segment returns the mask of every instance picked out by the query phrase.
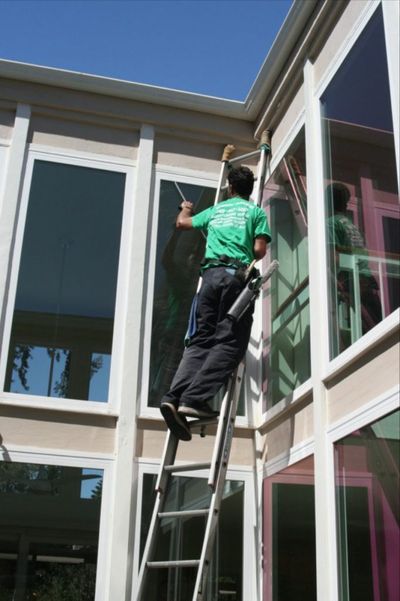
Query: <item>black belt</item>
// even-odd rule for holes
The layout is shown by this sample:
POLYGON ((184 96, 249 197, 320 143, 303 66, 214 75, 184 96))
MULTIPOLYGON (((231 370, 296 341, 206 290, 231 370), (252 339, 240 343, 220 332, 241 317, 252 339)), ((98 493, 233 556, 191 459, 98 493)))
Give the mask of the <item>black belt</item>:
POLYGON ((201 263, 201 267, 210 266, 207 268, 216 267, 231 267, 237 269, 247 269, 248 264, 242 262, 236 259, 229 257, 226 255, 222 255, 214 259, 209 259, 205 258, 201 263))

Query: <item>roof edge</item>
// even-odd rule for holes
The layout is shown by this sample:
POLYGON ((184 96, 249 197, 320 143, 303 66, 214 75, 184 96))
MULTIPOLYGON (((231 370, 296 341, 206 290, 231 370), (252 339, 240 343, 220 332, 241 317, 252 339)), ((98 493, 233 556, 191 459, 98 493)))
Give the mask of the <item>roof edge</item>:
POLYGON ((134 82, 102 76, 15 61, 0 59, 0 77, 16 80, 28 81, 34 83, 72 89, 80 91, 112 96, 182 109, 209 113, 244 120, 251 120, 246 118, 243 101, 232 100, 179 90, 134 82))

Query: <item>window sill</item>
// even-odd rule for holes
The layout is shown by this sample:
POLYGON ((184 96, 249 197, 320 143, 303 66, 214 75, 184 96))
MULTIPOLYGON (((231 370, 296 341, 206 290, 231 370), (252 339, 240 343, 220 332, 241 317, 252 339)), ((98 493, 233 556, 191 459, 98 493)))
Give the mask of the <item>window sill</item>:
POLYGON ((118 417, 118 412, 105 403, 100 403, 92 401, 81 401, 72 399, 58 403, 54 400, 43 397, 34 397, 22 395, 17 395, 13 393, 2 393, 0 396, 0 406, 16 407, 37 410, 43 410, 67 413, 94 415, 99 415, 113 417, 118 417))
POLYGON ((290 394, 268 410, 262 415, 261 422, 257 429, 261 434, 265 433, 289 415, 300 408, 300 406, 307 404, 312 401, 312 380, 310 378, 301 385, 290 394))
POLYGON ((342 372, 370 351, 377 345, 398 331, 400 327, 400 309, 397 309, 371 330, 354 343, 347 349, 330 362, 326 371, 321 380, 326 384, 335 378, 342 372))

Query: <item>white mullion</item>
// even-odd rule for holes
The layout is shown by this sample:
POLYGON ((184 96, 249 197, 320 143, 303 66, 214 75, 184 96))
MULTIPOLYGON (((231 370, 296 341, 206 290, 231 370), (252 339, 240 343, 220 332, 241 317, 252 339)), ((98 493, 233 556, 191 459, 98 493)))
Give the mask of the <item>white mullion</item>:
POLYGON ((117 428, 115 446, 116 460, 113 493, 109 508, 112 538, 108 541, 110 558, 109 577, 105 584, 104 601, 113 601, 126 598, 126 583, 131 581, 132 569, 132 535, 135 519, 132 501, 135 496, 136 468, 135 460, 137 427, 136 422, 137 405, 140 377, 144 314, 143 293, 146 276, 146 263, 147 249, 149 242, 147 238, 150 209, 154 139, 154 127, 147 125, 142 125, 139 145, 136 174, 132 204, 131 221, 128 225, 130 232, 130 249, 125 276, 127 280, 126 297, 124 303, 125 314, 123 318, 125 326, 120 360, 120 416, 117 428))
POLYGON ((315 483, 315 501, 317 596, 318 601, 338 601, 335 493, 335 483, 333 445, 329 443, 326 432, 327 420, 327 398, 326 391, 322 378, 329 360, 329 335, 327 269, 327 257, 325 225, 326 220, 324 194, 322 134, 319 97, 315 95, 314 70, 311 62, 307 61, 304 71, 306 119, 306 134, 308 190, 309 279, 310 301, 311 373, 313 388, 314 447, 315 483))
POLYGON ((400 190, 400 152, 399 131, 400 127, 399 108, 399 78, 400 66, 399 53, 400 55, 399 40, 400 3, 392 0, 383 0, 382 4, 387 56, 389 79, 393 125, 395 148, 397 160, 396 161, 398 181, 398 186, 400 190))
POLYGON ((4 171, 4 184, 2 190, 2 197, 0 201, 1 212, 0 217, 0 297, 6 302, 7 296, 6 291, 9 268, 9 264, 11 255, 14 231, 14 225, 16 217, 23 171, 28 132, 30 120, 31 112, 30 106, 23 104, 18 104, 15 119, 11 142, 8 151, 8 159, 4 171))

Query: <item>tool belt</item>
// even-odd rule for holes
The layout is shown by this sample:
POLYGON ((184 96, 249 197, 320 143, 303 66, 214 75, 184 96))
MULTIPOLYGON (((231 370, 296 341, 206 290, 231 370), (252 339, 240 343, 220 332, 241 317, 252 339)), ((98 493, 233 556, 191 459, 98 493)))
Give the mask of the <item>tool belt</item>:
POLYGON ((215 259, 204 259, 201 263, 201 267, 206 269, 217 267, 223 267, 235 269, 235 273, 234 276, 240 280, 244 285, 251 279, 259 276, 259 271, 253 267, 249 269, 251 266, 242 262, 238 260, 224 254, 215 259))

